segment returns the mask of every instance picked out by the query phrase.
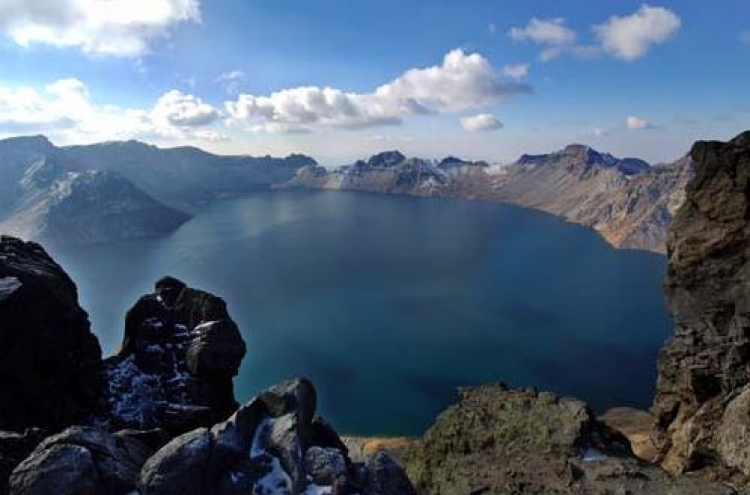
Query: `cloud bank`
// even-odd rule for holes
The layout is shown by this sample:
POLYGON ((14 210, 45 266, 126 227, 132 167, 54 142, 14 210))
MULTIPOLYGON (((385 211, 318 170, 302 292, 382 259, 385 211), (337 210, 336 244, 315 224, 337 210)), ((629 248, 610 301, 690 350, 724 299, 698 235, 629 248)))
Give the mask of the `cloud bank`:
POLYGON ((539 57, 544 61, 550 61, 563 54, 569 54, 581 58, 589 58, 602 55, 608 55, 626 61, 633 61, 641 58, 647 54, 652 46, 661 44, 672 38, 680 29, 682 21, 676 13, 666 7, 655 7, 644 4, 634 13, 624 16, 612 16, 606 21, 591 28, 595 37, 595 43, 583 44, 578 43, 578 32, 566 26, 566 18, 537 19, 533 17, 525 27, 512 27, 507 34, 512 40, 531 42, 539 45, 542 49, 539 57))
POLYGON ((10 87, 0 85, 0 134, 6 135, 36 133, 46 133, 68 142, 88 142, 105 140, 138 138, 143 139, 217 141, 227 139, 224 134, 210 128, 211 124, 219 121, 222 116, 219 110, 205 103, 197 97, 172 90, 160 97, 151 109, 133 109, 93 102, 86 85, 78 79, 68 78, 56 81, 42 88, 28 86, 10 87))
POLYGON ((175 25, 188 22, 201 22, 199 0, 1 0, 0 5, 0 31, 18 45, 27 47, 38 44, 60 47, 75 47, 88 54, 127 57, 136 57, 148 52, 150 43, 157 38, 166 36, 175 25))
POLYGON ((249 125, 251 129, 272 132, 306 132, 317 126, 351 129, 400 124, 404 117, 416 115, 454 113, 494 106, 517 94, 531 92, 528 85, 503 79, 485 58, 476 53, 468 54, 459 48, 446 54, 441 65, 424 68, 412 69, 369 93, 346 92, 338 88, 312 86, 284 89, 265 96, 242 94, 225 105, 233 123, 249 125))

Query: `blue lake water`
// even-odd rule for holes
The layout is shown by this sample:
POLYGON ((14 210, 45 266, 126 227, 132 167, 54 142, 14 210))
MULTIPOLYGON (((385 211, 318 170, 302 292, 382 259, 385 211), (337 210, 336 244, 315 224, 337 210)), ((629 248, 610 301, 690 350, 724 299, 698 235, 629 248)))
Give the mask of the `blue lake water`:
POLYGON ((125 242, 53 253, 78 284, 82 305, 87 309, 106 354, 114 352, 120 343, 126 310, 163 275, 168 274, 224 297, 248 344, 248 354, 235 382, 236 396, 243 402, 265 387, 291 376, 307 376, 317 384, 321 413, 341 432, 367 434, 421 434, 455 396, 456 387, 498 381, 574 395, 587 401, 598 411, 617 405, 648 407, 654 390, 656 353, 670 332, 670 321, 664 306, 661 282, 666 259, 651 253, 613 250, 591 231, 545 214, 508 205, 340 192, 265 192, 212 203, 169 237, 125 242))

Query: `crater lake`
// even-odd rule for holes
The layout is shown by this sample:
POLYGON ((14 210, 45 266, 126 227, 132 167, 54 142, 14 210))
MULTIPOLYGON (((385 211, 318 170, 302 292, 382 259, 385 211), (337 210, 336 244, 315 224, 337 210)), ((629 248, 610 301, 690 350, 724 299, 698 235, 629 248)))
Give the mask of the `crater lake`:
POLYGON ((657 352, 670 333, 671 323, 664 305, 662 287, 666 258, 653 253, 613 249, 591 230, 539 212, 503 204, 390 196, 363 193, 274 191, 221 200, 199 209, 193 219, 169 236, 52 252, 78 285, 82 306, 87 310, 106 355, 116 352, 122 338, 125 312, 165 274, 224 298, 249 347, 234 388, 240 403, 282 379, 304 375, 317 384, 321 413, 343 434, 421 434, 456 396, 456 387, 503 381, 514 387, 532 386, 582 398, 599 413, 612 406, 648 407, 653 393, 657 352))

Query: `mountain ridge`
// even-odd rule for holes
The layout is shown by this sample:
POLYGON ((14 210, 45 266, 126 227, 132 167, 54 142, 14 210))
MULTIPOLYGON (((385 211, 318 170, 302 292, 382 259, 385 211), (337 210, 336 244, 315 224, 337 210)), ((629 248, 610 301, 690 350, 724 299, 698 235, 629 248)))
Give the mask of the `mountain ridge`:
POLYGON ((198 205, 224 195, 268 188, 273 184, 289 180, 298 167, 315 163, 311 158, 301 155, 291 155, 286 158, 236 156, 222 157, 194 147, 161 148, 138 141, 113 141, 95 144, 58 147, 43 135, 14 137, 0 141, 0 231, 57 246, 93 244, 117 240, 162 235, 174 230, 190 218, 189 211, 198 205))
POLYGON ((42 159, 50 160, 74 174, 90 170, 115 172, 160 203, 177 210, 190 212, 200 205, 224 196, 276 188, 297 188, 363 191, 424 197, 436 197, 505 202, 543 211, 596 230, 613 247, 665 252, 667 228, 684 196, 685 187, 693 172, 693 164, 687 156, 670 164, 653 166, 637 158, 619 158, 582 144, 573 144, 547 154, 524 154, 512 164, 501 166, 449 156, 437 161, 408 156, 397 150, 384 151, 350 164, 330 169, 320 166, 312 157, 293 153, 285 158, 217 155, 192 146, 164 148, 134 140, 57 147, 43 135, 0 139, 0 180, 0 220, 14 207, 13 199, 23 194, 17 189, 27 166, 42 159))

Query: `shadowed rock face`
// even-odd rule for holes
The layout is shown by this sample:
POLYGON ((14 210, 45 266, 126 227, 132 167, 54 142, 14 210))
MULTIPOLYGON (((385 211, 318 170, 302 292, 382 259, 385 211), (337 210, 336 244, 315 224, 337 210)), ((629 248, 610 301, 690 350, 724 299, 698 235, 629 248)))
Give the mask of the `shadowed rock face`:
POLYGON ((229 416, 238 406, 234 398, 232 379, 237 373, 246 351, 246 346, 236 325, 229 315, 224 300, 211 294, 187 287, 184 283, 170 276, 157 281, 154 293, 142 297, 127 314, 123 346, 118 355, 106 362, 105 378, 107 385, 106 398, 108 409, 105 421, 115 428, 123 427, 144 429, 162 427, 178 433, 198 427, 212 424, 229 416))
POLYGON ((79 306, 76 285, 38 244, 3 236, 0 240, 0 362, 0 429, 21 430, 30 426, 57 429, 85 420, 92 411, 100 389, 101 352, 98 341, 91 332, 87 313, 79 306))
POLYGON ((694 145, 691 155, 696 164, 696 176, 687 189, 687 199, 675 218, 668 239, 669 264, 665 284, 669 305, 675 320, 675 335, 662 350, 659 360, 659 374, 654 409, 660 434, 662 465, 671 472, 678 473, 703 468, 730 469, 746 477, 750 476, 750 396, 748 369, 750 361, 750 176, 750 132, 745 132, 729 142, 699 142, 694 145))

